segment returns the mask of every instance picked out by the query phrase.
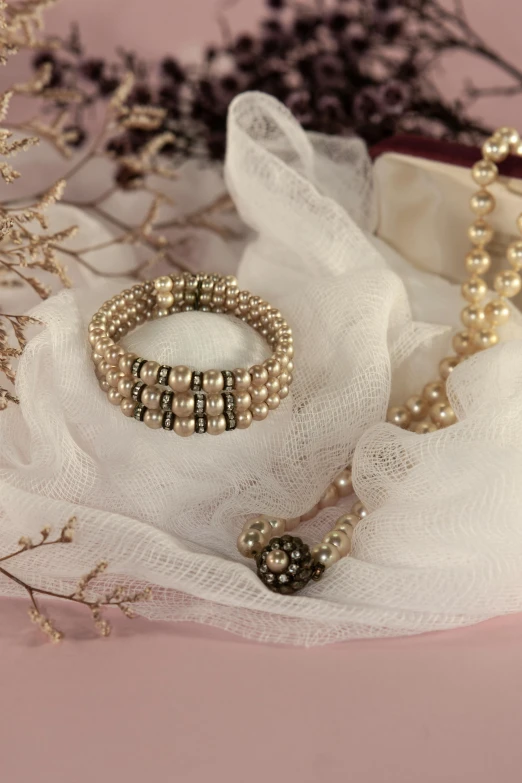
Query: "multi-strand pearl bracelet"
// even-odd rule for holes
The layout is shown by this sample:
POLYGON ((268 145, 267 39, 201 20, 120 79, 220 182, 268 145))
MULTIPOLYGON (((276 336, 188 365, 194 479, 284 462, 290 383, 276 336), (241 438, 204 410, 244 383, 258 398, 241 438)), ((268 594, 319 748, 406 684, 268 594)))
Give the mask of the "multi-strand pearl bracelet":
POLYGON ((231 276, 185 274, 175 277, 165 276, 135 286, 105 302, 93 317, 89 326, 89 338, 96 375, 102 388, 111 403, 120 407, 124 415, 145 423, 149 428, 171 430, 181 436, 209 433, 216 434, 235 429, 246 429, 255 420, 263 420, 288 395, 293 376, 293 339, 290 327, 279 311, 260 298, 247 291, 239 291, 236 279, 231 276), (147 320, 191 310, 230 314, 249 324, 264 337, 273 352, 270 358, 247 369, 197 371, 185 366, 162 365, 125 351, 118 341, 134 328, 147 320))
MULTIPOLYGON (((447 398, 446 383, 452 371, 471 355, 496 345, 499 339, 497 328, 508 321, 511 312, 508 300, 518 294, 522 287, 522 238, 511 242, 507 248, 506 255, 510 268, 495 275, 493 282, 496 295, 483 305, 489 290, 483 276, 491 267, 491 257, 485 248, 493 240, 493 229, 485 218, 495 209, 495 198, 487 188, 499 178, 497 164, 511 154, 522 156, 522 142, 518 132, 511 128, 502 128, 486 141, 482 148, 482 158, 472 168, 472 179, 480 187, 469 203, 476 218, 467 232, 472 245, 464 260, 469 276, 460 289, 466 304, 460 315, 465 328, 454 335, 452 342, 455 354, 444 358, 439 365, 439 378, 425 385, 421 393, 410 397, 404 405, 389 408, 386 421, 418 434, 428 434, 455 423, 456 416, 447 398)), ((350 553, 354 528, 368 514, 360 500, 356 499, 349 512, 342 515, 320 543, 311 549, 299 538, 288 534, 301 522, 312 518, 323 508, 335 505, 339 500, 352 494, 351 469, 349 465, 329 486, 316 506, 303 516, 295 519, 278 519, 263 515, 247 521, 238 539, 238 549, 245 557, 256 558, 258 575, 266 586, 279 593, 292 594, 300 590, 312 579, 318 580, 325 570, 350 553)), ((522 214, 517 217, 517 228, 522 235, 522 214)))

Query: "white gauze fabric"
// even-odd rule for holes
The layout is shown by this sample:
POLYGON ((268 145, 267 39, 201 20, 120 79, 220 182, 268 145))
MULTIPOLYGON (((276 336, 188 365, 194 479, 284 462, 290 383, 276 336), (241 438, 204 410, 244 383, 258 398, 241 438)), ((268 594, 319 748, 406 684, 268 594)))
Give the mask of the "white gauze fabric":
MULTIPOLYGON (((57 530, 73 513, 79 521, 75 544, 28 553, 11 564, 16 573, 45 588, 64 591, 102 557, 109 560, 111 579, 153 585, 153 600, 138 607, 148 618, 206 622, 259 641, 312 645, 359 637, 403 635, 465 625, 522 608, 522 332, 519 318, 511 328, 511 341, 466 362, 451 376, 450 393, 460 422, 448 429, 422 437, 383 423, 389 398, 400 400, 436 376, 437 361, 449 351, 450 327, 458 322, 459 288, 407 263, 372 235, 376 221, 369 161, 362 142, 305 133, 287 111, 272 98, 256 93, 238 97, 230 108, 226 180, 238 210, 253 236, 237 261, 239 284, 278 306, 295 331, 295 380, 289 397, 264 421, 245 431, 184 439, 130 421, 107 401, 94 376, 86 333, 89 317, 101 302, 126 284, 124 279, 101 285, 90 278, 80 288, 53 297, 34 311, 47 325, 30 340, 19 368, 17 390, 21 403, 0 414, 0 548, 10 552, 21 534, 35 534, 45 523, 57 530), (355 489, 370 512, 354 534, 353 552, 297 597, 268 593, 255 574, 253 564, 238 555, 235 542, 247 516, 262 513, 294 518, 312 507, 332 479, 353 457, 355 489)), ((269 355, 263 340, 246 325, 228 317, 202 313, 184 313, 143 326, 124 340, 130 350, 168 364, 185 363, 199 368, 249 366, 269 355)), ((298 530, 309 543, 319 540, 354 499, 324 512, 298 530)), ((214 257, 210 253, 198 266, 215 271, 214 257)), ((16 586, 4 579, 0 584, 3 595, 16 591, 16 586)))

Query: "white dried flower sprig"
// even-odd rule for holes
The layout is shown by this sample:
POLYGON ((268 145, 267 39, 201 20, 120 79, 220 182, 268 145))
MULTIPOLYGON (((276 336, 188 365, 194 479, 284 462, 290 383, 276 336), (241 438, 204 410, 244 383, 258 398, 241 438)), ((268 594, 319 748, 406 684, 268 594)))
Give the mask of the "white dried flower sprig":
POLYGON ((11 553, 0 558, 0 574, 16 583, 28 593, 32 605, 29 610, 29 616, 49 638, 53 642, 60 642, 64 637, 64 633, 56 627, 52 619, 41 611, 38 596, 44 596, 58 598, 84 605, 89 609, 96 629, 101 636, 108 636, 111 632, 111 625, 103 615, 103 608, 116 607, 128 618, 134 618, 133 605, 149 599, 152 590, 148 587, 130 593, 123 585, 117 585, 102 595, 93 594, 93 582, 107 570, 108 565, 105 560, 100 561, 93 569, 80 579, 72 592, 60 593, 35 587, 5 567, 3 563, 19 558, 28 551, 33 551, 48 546, 70 544, 73 540, 76 520, 73 516, 61 529, 59 534, 55 539, 51 539, 51 527, 45 526, 40 532, 40 540, 36 541, 27 536, 21 537, 18 542, 18 549, 11 553))

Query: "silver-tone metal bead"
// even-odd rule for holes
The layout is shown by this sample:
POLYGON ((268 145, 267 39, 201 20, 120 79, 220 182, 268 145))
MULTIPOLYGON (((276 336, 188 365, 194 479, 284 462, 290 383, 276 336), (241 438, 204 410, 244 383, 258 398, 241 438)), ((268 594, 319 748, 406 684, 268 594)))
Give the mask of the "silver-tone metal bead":
POLYGON ((168 384, 168 380, 169 374, 172 368, 166 365, 162 365, 159 370, 158 375, 158 384, 165 386, 168 384))
POLYGON ((143 357, 138 357, 133 363, 131 368, 131 372, 133 376, 139 378, 141 367, 146 363, 146 359, 141 358, 143 357))
POLYGON ((143 381, 137 381, 133 387, 131 393, 131 398, 135 401, 140 402, 142 393, 146 385, 143 381))
POLYGON ((147 409, 146 408, 142 403, 138 403, 138 404, 135 409, 134 414, 134 418, 139 421, 143 421, 143 419, 145 415, 147 409))
POLYGON ((167 390, 162 393, 160 400, 160 409, 166 412, 171 412, 172 408, 172 402, 174 395, 173 391, 167 390))
POLYGON ((175 416, 171 411, 166 411, 163 416, 162 426, 164 430, 172 431, 174 426, 175 416))

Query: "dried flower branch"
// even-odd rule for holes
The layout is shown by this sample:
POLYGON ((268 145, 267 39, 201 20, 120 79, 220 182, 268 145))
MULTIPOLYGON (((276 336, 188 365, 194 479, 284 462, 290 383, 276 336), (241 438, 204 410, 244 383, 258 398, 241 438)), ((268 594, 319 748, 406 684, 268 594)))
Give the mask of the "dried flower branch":
MULTIPOLYGON (((29 616, 49 638, 54 643, 61 641, 64 636, 63 632, 57 629, 53 622, 40 608, 38 596, 49 596, 81 604, 89 608, 96 629, 101 636, 108 636, 111 632, 111 625, 103 615, 102 610, 107 607, 116 607, 128 618, 134 618, 132 605, 148 600, 152 594, 150 588, 129 592, 121 585, 117 585, 103 595, 92 594, 92 583, 107 570, 108 564, 102 559, 91 571, 81 578, 71 593, 58 593, 31 585, 8 569, 0 565, 0 574, 24 588, 33 604, 29 610, 29 616)), ((70 544, 73 540, 76 520, 73 516, 61 529, 59 536, 50 540, 51 529, 48 525, 40 530, 40 540, 34 541, 26 535, 20 538, 17 550, 0 558, 0 564, 19 558, 27 551, 33 551, 48 546, 70 544)))
MULTIPOLYGON (((188 229, 214 232, 227 240, 237 235, 219 220, 220 214, 230 211, 230 203, 222 198, 188 215, 180 215, 175 204, 158 185, 150 186, 151 176, 167 181, 177 177, 177 167, 167 154, 177 143, 177 134, 164 126, 168 111, 138 93, 135 75, 127 68, 117 79, 105 80, 102 93, 108 98, 104 121, 86 153, 78 156, 78 150, 85 142, 86 134, 77 121, 79 111, 99 98, 78 79, 72 68, 57 68, 57 54, 79 50, 79 42, 72 41, 66 46, 56 38, 45 40, 41 37, 43 27, 42 12, 56 0, 26 0, 8 6, 0 0, 0 62, 5 62, 9 54, 24 49, 38 50, 34 61, 35 71, 31 78, 15 84, 0 95, 0 123, 4 122, 13 96, 39 100, 39 113, 32 118, 0 129, 0 176, 8 185, 21 176, 8 159, 43 141, 50 145, 65 159, 75 158, 64 177, 27 197, 23 203, 3 199, 0 203, 0 286, 28 286, 42 300, 52 293, 51 285, 40 278, 39 272, 47 273, 66 287, 70 285, 65 260, 81 265, 96 275, 112 277, 110 268, 101 270, 87 258, 94 252, 127 243, 150 257, 139 262, 128 274, 136 277, 162 259, 179 268, 186 268, 176 255, 188 229), (68 242, 77 232, 75 225, 53 233, 49 228, 48 212, 57 201, 74 205, 63 197, 67 182, 97 158, 105 158, 115 172, 115 186, 104 189, 87 203, 75 204, 110 225, 115 231, 114 239, 76 250, 68 242), (106 202, 116 191, 140 191, 150 200, 143 217, 133 225, 123 222, 108 209, 106 202), (147 137, 139 149, 122 148, 118 139, 129 132, 147 137), (171 217, 159 223, 160 207, 171 211, 171 217)), ((21 316, 2 316, 0 302, 0 324, 3 317, 0 345, 0 374, 6 378, 6 387, 0 385, 0 410, 16 400, 13 387, 17 361, 26 341, 18 339, 30 321, 21 316), (8 336, 16 327, 18 344, 9 343, 8 336)))

